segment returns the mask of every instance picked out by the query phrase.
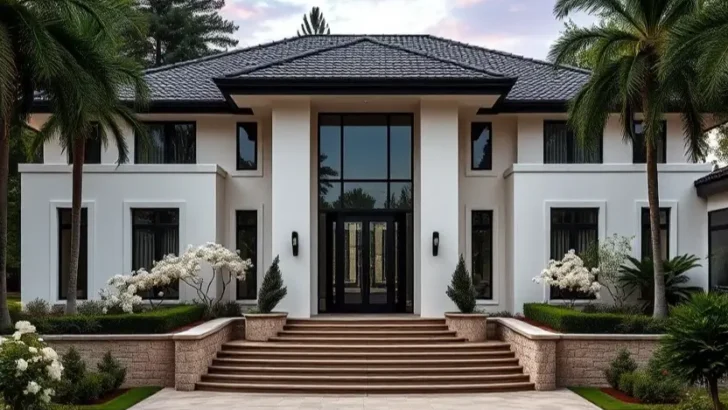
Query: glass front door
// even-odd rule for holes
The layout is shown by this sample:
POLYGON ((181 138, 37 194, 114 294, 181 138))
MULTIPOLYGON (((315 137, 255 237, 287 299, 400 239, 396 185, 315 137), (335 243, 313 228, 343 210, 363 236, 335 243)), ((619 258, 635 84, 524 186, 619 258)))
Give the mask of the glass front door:
POLYGON ((327 279, 329 300, 327 304, 333 312, 378 313, 404 311, 404 301, 407 296, 399 294, 407 290, 402 285, 405 280, 405 260, 403 214, 350 214, 340 213, 329 215, 327 234, 328 250, 327 279))

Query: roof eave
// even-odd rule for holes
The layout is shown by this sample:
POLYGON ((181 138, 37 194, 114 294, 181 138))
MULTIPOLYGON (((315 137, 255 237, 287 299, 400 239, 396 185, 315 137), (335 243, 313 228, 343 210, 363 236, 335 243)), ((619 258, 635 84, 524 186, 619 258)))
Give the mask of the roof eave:
MULTIPOLYGON (((242 108, 232 107, 226 100, 152 100, 147 106, 141 109, 136 109, 137 113, 162 114, 166 113, 195 114, 243 114, 252 115, 253 111, 248 108, 242 108)), ((33 104, 31 112, 41 114, 47 114, 52 113, 52 109, 47 101, 37 101, 33 104)), ((125 102, 129 107, 134 107, 134 102, 129 100, 125 102)))

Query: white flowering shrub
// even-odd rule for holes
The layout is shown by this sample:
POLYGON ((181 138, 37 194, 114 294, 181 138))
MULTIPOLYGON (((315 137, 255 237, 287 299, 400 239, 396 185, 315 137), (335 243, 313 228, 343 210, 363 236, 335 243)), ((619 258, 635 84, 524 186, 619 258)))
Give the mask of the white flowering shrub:
MULTIPOLYGON (((601 287, 595 276, 599 274, 598 268, 589 269, 585 266, 583 260, 576 254, 574 250, 570 250, 561 261, 550 260, 546 269, 542 271, 541 275, 534 278, 534 282, 539 283, 543 283, 547 285, 557 287, 563 290, 568 290, 572 297, 576 298, 577 292, 583 295, 593 295, 598 298, 601 287)), ((575 299, 572 299, 569 304, 573 306, 575 299)))
POLYGON ((18 321, 15 326, 16 332, 9 338, 0 337, 0 396, 8 409, 22 409, 26 410, 47 409, 63 373, 63 365, 59 362, 57 353, 35 334, 36 328, 27 321, 18 321))
POLYGON ((108 281, 108 287, 100 292, 106 305, 105 311, 114 308, 118 308, 127 313, 132 313, 134 306, 142 303, 142 298, 139 293, 166 286, 176 281, 187 284, 196 290, 198 300, 208 306, 210 312, 220 301, 215 295, 210 295, 210 289, 213 283, 221 283, 222 288, 220 294, 224 294, 232 280, 245 281, 245 273, 253 266, 250 260, 244 260, 235 252, 215 243, 208 243, 197 247, 190 246, 182 256, 168 255, 156 263, 150 271, 140 270, 128 275, 116 275, 108 281), (203 263, 209 264, 212 269, 212 275, 208 280, 200 274, 203 263))

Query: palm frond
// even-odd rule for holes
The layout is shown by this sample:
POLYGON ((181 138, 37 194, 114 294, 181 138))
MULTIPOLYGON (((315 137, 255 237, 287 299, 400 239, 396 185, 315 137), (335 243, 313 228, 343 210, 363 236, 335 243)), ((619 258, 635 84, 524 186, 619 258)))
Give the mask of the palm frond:
POLYGON ((606 20, 613 20, 625 23, 630 26, 637 32, 646 35, 645 27, 630 13, 621 0, 558 0, 554 7, 554 13, 557 18, 562 19, 575 12, 585 12, 589 14, 601 16, 606 20))

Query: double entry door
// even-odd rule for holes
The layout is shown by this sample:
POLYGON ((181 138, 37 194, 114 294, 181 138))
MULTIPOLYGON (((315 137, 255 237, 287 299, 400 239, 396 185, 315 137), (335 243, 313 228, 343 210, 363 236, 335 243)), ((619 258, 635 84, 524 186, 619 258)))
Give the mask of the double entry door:
POLYGON ((406 264, 405 243, 406 237, 405 220, 406 214, 395 212, 359 213, 339 212, 329 214, 327 220, 327 304, 332 312, 349 313, 386 313, 403 312, 405 308, 406 290, 405 279, 406 264))

